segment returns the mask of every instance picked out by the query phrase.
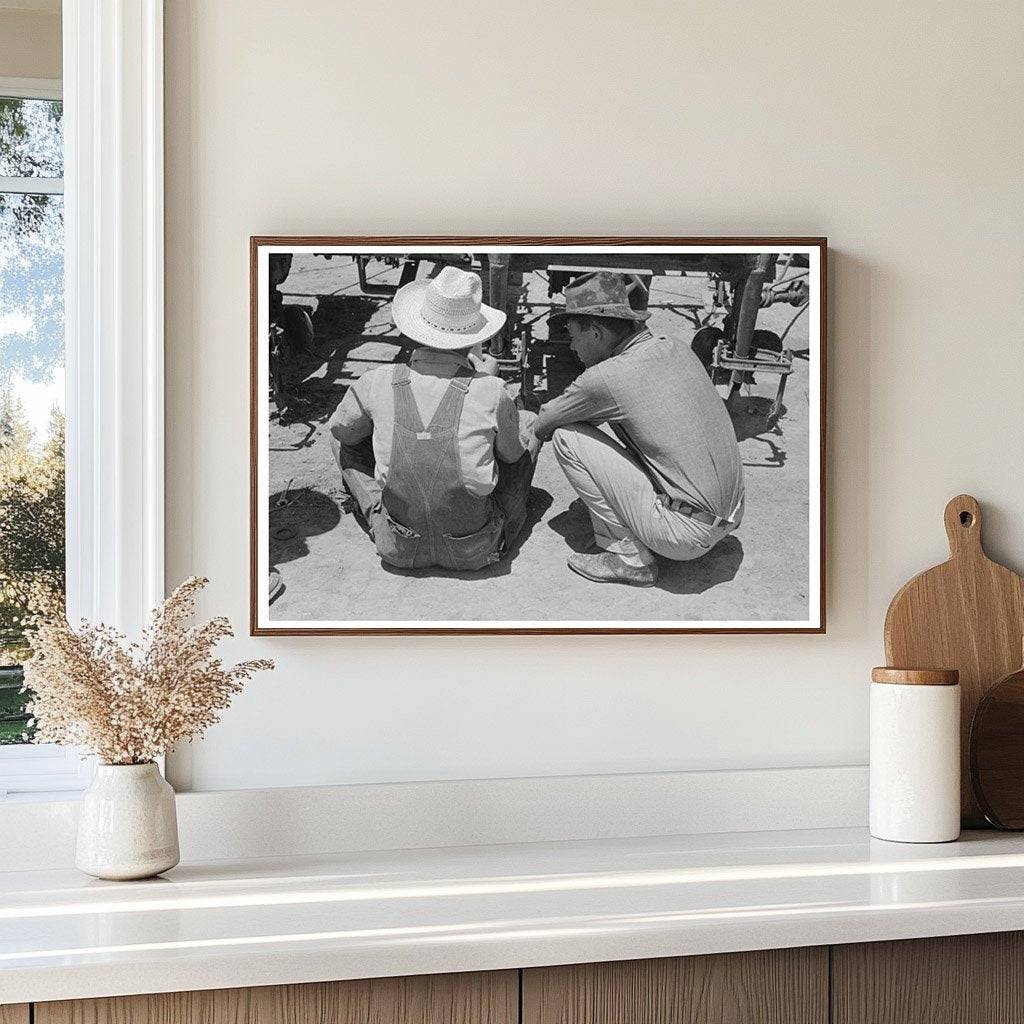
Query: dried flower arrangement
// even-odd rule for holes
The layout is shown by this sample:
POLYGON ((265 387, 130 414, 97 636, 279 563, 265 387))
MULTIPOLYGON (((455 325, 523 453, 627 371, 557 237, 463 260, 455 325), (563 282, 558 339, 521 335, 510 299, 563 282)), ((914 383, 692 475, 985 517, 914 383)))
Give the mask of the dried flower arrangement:
POLYGON ((105 765, 147 764, 180 742, 198 736, 218 720, 244 682, 256 671, 273 669, 272 660, 249 660, 226 669, 212 651, 220 640, 233 635, 229 621, 219 616, 200 626, 187 625, 195 611, 196 597, 209 580, 192 576, 156 609, 139 643, 128 644, 123 634, 102 624, 95 626, 84 622, 76 631, 63 619, 44 621, 34 627, 31 642, 34 654, 25 664, 25 688, 33 694, 29 709, 36 719, 35 741, 88 747, 105 765))

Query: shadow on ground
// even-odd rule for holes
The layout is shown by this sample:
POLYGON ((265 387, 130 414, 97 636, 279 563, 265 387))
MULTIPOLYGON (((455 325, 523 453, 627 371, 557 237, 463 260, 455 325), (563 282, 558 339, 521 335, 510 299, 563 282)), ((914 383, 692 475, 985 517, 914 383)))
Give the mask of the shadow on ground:
POLYGON ((280 565, 309 555, 308 538, 328 533, 340 523, 342 513, 337 497, 322 493, 307 486, 296 490, 285 489, 270 496, 269 536, 270 540, 269 556, 271 565, 280 565))
POLYGON ((732 580, 737 575, 744 556, 743 545, 733 534, 722 539, 713 549, 699 559, 681 562, 659 558, 660 576, 656 588, 678 595, 701 594, 714 587, 732 580))
POLYGON ((789 412, 784 403, 772 425, 768 425, 768 416, 774 399, 762 396, 743 396, 728 403, 727 408, 739 443, 750 441, 757 442, 759 446, 755 451, 763 454, 763 458, 750 459, 751 445, 744 452, 743 468, 782 468, 788 459, 783 432, 779 425, 789 412))
MULTIPOLYGON (((775 425, 768 425, 768 416, 773 402, 772 398, 761 396, 744 396, 730 400, 726 405, 739 443, 751 438, 758 437, 769 432, 780 433, 775 425)), ((775 420, 776 424, 785 417, 788 411, 783 403, 775 420)))
MULTIPOLYGON (((367 329, 370 321, 382 305, 383 301, 356 295, 332 296, 318 296, 311 311, 314 341, 311 351, 292 354, 285 371, 288 388, 293 400, 280 421, 282 425, 301 423, 309 427, 309 434, 291 447, 295 449, 312 444, 316 426, 325 423, 342 399, 349 386, 366 367, 348 365, 348 355, 354 349, 368 341, 380 340, 380 334, 367 329)), ((401 361, 408 359, 408 352, 402 352, 401 361)), ((398 342, 398 337, 389 337, 387 341, 398 342)))
MULTIPOLYGON (((743 560, 743 547, 739 540, 729 535, 705 555, 693 561, 682 562, 658 558, 660 574, 656 588, 677 595, 700 594, 719 584, 732 580, 736 575, 743 560)), ((573 552, 583 552, 593 549, 594 533, 586 507, 580 499, 575 499, 565 511, 549 519, 549 527, 561 536, 573 552)))
POLYGON ((583 501, 577 498, 571 502, 566 510, 552 517, 548 524, 551 529, 562 537, 573 552, 581 553, 590 550, 594 544, 594 533, 589 514, 583 501))

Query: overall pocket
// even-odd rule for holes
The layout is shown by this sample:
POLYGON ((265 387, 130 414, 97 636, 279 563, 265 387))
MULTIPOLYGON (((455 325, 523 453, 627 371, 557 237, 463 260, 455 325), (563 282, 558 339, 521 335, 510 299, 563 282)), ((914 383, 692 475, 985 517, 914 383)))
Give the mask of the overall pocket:
POLYGON ((401 568, 409 568, 413 566, 420 543, 420 534, 397 522, 390 516, 385 508, 381 507, 375 517, 373 535, 377 550, 382 560, 393 566, 401 568))
POLYGON ((447 568, 470 571, 480 569, 497 561, 500 556, 502 532, 505 518, 500 509, 495 508, 490 519, 479 531, 463 536, 456 536, 446 533, 442 535, 449 552, 450 560, 447 568))

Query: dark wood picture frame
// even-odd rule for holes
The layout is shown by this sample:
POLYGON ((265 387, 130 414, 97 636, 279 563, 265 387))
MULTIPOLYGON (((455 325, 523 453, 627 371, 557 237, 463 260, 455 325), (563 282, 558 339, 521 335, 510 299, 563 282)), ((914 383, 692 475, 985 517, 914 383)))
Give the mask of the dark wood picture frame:
POLYGON ((826 630, 826 470, 827 394, 827 237, 704 237, 642 236, 317 236, 261 235, 250 237, 250 567, 250 634, 254 636, 326 636, 507 635, 750 634, 824 634, 826 630), (258 572, 258 504, 260 500, 258 472, 260 425, 257 420, 259 389, 267 384, 259 379, 259 250, 266 246, 374 247, 391 245, 421 247, 432 245, 485 246, 557 246, 565 249, 612 246, 735 246, 805 247, 819 250, 818 315, 820 372, 819 418, 819 601, 817 625, 776 627, 682 626, 568 626, 492 627, 483 625, 414 627, 305 627, 261 625, 258 620, 259 587, 265 585, 258 572))

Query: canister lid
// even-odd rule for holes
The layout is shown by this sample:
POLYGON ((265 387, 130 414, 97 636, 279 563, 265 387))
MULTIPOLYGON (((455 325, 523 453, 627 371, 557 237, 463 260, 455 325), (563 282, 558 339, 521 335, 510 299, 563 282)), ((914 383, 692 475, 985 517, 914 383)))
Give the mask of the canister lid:
POLYGON ((887 667, 874 667, 871 676, 872 682, 892 684, 945 686, 958 684, 959 678, 958 670, 954 669, 920 668, 911 669, 887 667))

